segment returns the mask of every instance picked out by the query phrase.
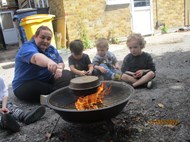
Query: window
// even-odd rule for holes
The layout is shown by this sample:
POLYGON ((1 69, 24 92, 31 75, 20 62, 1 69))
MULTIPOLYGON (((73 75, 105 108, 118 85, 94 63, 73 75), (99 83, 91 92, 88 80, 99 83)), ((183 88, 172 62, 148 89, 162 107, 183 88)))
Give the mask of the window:
POLYGON ((130 3, 131 0, 106 0, 106 5, 113 5, 122 4, 126 4, 130 3))
POLYGON ((134 0, 134 7, 139 7, 150 6, 150 0, 134 0))
POLYGON ((14 28, 13 24, 12 19, 11 13, 1 13, 0 15, 2 22, 2 26, 4 30, 14 28))
POLYGON ((49 5, 48 0, 28 0, 28 2, 30 6, 30 7, 35 8, 45 8, 49 7, 49 5))

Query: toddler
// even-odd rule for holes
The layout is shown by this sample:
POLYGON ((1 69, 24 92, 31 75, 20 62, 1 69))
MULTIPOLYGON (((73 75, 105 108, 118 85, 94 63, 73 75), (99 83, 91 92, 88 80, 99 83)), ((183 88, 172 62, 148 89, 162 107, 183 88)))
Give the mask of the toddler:
POLYGON ((8 96, 8 91, 3 79, 0 76, 0 127, 3 129, 7 129, 13 132, 18 132, 20 129, 20 127, 16 120, 20 121, 28 125, 40 119, 45 113, 45 107, 42 106, 38 107, 31 111, 27 112, 21 109, 17 106, 10 102, 7 102, 8 96))
POLYGON ((93 61, 94 68, 100 72, 103 76, 105 80, 111 80, 109 79, 116 80, 120 80, 120 74, 119 67, 116 56, 111 52, 107 50, 109 50, 109 46, 108 41, 104 38, 99 38, 96 43, 97 53, 94 58, 93 61))
POLYGON ((68 60, 70 69, 71 71, 75 76, 75 77, 80 76, 88 75, 92 75, 93 70, 93 66, 88 55, 84 53, 83 52, 84 48, 83 44, 81 40, 75 40, 71 42, 69 46, 71 52, 71 56, 69 56, 68 60))
POLYGON ((156 69, 155 70, 155 65, 152 58, 150 54, 142 51, 142 50, 145 46, 146 41, 144 39, 141 35, 142 34, 131 34, 128 38, 126 43, 130 51, 130 53, 129 54, 125 56, 121 69, 122 73, 123 73, 121 79, 126 82, 127 82, 133 86, 134 88, 142 86, 146 86, 148 88, 152 88, 152 82, 151 80, 155 77, 155 73, 156 69))

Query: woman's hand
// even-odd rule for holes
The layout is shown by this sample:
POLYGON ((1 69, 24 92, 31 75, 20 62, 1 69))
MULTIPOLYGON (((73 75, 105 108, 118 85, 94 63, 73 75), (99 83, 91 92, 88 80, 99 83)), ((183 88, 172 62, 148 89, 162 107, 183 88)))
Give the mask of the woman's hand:
POLYGON ((58 63, 58 68, 62 69, 63 70, 65 68, 65 64, 63 63, 58 63))
POLYGON ((57 79, 61 77, 62 75, 62 68, 57 68, 55 74, 54 73, 54 78, 57 79))
POLYGON ((49 61, 47 65, 48 70, 53 73, 56 74, 57 68, 58 70, 58 66, 55 62, 51 61, 53 62, 49 61))

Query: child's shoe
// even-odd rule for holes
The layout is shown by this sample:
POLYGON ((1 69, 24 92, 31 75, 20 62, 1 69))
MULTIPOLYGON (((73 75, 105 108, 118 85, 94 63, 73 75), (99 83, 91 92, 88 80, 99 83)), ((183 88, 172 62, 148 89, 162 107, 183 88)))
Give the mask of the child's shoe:
POLYGON ((113 77, 112 78, 113 80, 120 81, 121 79, 121 75, 116 73, 115 73, 113 77))
POLYGON ((16 121, 9 113, 4 113, 6 114, 2 114, 1 117, 0 125, 3 129, 7 129, 13 132, 18 132, 20 130, 20 126, 16 121))
POLYGON ((148 81, 147 86, 145 86, 149 89, 152 89, 153 85, 152 81, 148 81))
POLYGON ((28 125, 29 124, 30 124, 39 120, 45 113, 45 107, 43 106, 41 106, 29 112, 23 112, 23 117, 22 115, 23 119, 23 122, 28 125))

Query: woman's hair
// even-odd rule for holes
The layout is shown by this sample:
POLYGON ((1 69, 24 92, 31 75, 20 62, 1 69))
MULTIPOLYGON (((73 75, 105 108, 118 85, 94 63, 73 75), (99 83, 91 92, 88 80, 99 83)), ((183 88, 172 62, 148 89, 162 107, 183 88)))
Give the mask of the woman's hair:
POLYGON ((82 53, 84 49, 84 47, 82 41, 78 39, 77 39, 73 41, 69 44, 70 51, 76 55, 78 55, 82 53))
POLYGON ((40 26, 37 30, 36 29, 35 36, 38 36, 42 30, 48 30, 52 33, 51 29, 49 27, 45 26, 40 26))
POLYGON ((144 48, 146 43, 146 41, 145 41, 143 36, 142 35, 137 33, 132 33, 134 34, 129 35, 126 42, 127 43, 133 40, 136 40, 138 44, 139 44, 141 48, 144 48))
POLYGON ((109 48, 109 45, 107 39, 103 38, 99 38, 96 42, 97 43, 95 43, 97 48, 109 48))

